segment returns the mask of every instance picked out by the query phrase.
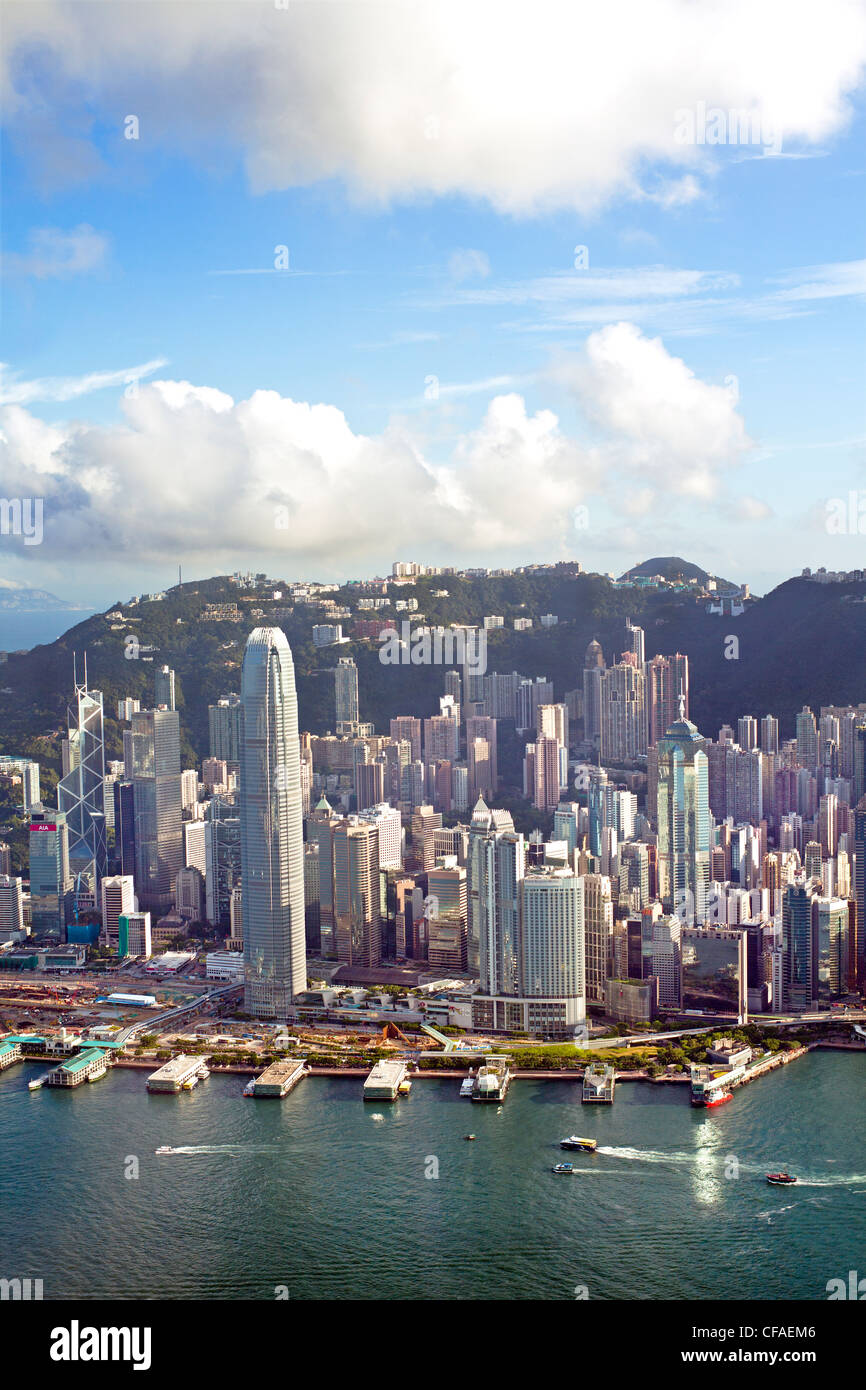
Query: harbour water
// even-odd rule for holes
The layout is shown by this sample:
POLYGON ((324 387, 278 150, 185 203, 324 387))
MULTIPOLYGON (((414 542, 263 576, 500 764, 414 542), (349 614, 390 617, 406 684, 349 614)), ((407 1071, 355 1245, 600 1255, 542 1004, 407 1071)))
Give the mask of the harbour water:
POLYGON ((148 1095, 141 1070, 116 1069, 98 1083, 66 1093, 26 1089, 38 1070, 28 1063, 0 1075, 1 1276, 42 1278, 45 1298, 248 1299, 575 1299, 688 1299, 825 1299, 828 1280, 866 1272, 866 1056, 825 1051, 811 1054, 736 1093, 732 1102, 711 1112, 690 1107, 687 1087, 620 1084, 613 1107, 581 1106, 575 1082, 515 1081, 501 1108, 460 1100, 458 1081, 424 1079, 397 1103, 363 1103, 359 1078, 307 1077, 285 1101, 242 1099, 245 1077, 213 1075, 188 1095, 148 1095), (572 1133, 597 1137, 597 1154, 560 1153, 558 1140, 572 1133), (789 1190, 767 1187, 763 1174, 779 1167, 798 1175, 800 1183, 789 1190), (551 1166, 564 1157, 575 1163, 576 1176, 553 1176, 551 1166), (180 1151, 156 1158, 161 1144, 180 1151))

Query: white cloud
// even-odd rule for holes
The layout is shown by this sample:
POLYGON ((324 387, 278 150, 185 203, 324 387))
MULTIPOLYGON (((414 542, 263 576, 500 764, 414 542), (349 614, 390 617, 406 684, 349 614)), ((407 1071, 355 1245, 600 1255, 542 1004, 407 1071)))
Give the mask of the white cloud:
POLYGON ((469 248, 461 248, 454 251, 449 259, 449 272, 453 280, 457 282, 476 277, 483 278, 489 276, 491 267, 488 256, 482 251, 469 248))
POLYGON ((133 7, 34 1, 6 9, 7 122, 29 141, 29 157, 47 181, 92 174, 98 161, 81 108, 116 113, 119 154, 102 153, 117 166, 131 151, 121 132, 126 112, 140 118, 137 158, 158 144, 198 157, 211 168, 242 158, 252 187, 261 193, 336 177, 360 198, 376 202, 433 195, 481 197, 503 211, 524 214, 560 206, 590 211, 616 196, 651 197, 674 208, 698 195, 701 171, 738 152, 678 144, 675 113, 703 102, 727 110, 759 110, 767 128, 784 132, 785 145, 825 143, 845 126, 866 50, 866 16, 854 0, 726 0, 725 5, 672 0, 538 0, 529 14, 523 0, 420 0, 416 3, 291 3, 284 9, 272 5, 179 3, 133 7))
POLYGON ((335 406, 298 402, 264 389, 239 402, 215 388, 174 381, 156 381, 122 402, 124 421, 116 426, 47 425, 16 404, 0 411, 0 471, 7 496, 43 497, 46 552, 61 559, 86 554, 93 564, 133 553, 141 566, 182 555, 214 569, 243 555, 356 564, 387 551, 395 535, 419 537, 427 548, 458 555, 542 547, 545 554, 574 553, 574 506, 596 498, 615 516, 644 516, 680 497, 712 498, 721 475, 736 464, 749 443, 730 392, 702 382, 657 340, 644 339, 633 325, 617 324, 589 337, 585 354, 562 370, 597 432, 589 444, 569 436, 549 409, 530 413, 517 392, 495 395, 478 427, 458 436, 445 460, 427 458, 417 433, 395 422, 377 437, 357 434, 335 406))
POLYGON ((108 248, 108 239, 83 222, 69 231, 53 228, 33 229, 29 235, 29 250, 25 253, 7 253, 3 258, 4 270, 8 273, 32 276, 39 279, 64 277, 91 272, 103 265, 108 248))
POLYGON ((612 440, 611 449, 623 469, 639 474, 644 486, 705 499, 715 496, 723 471, 738 461, 752 445, 729 389, 700 381, 682 359, 669 355, 660 339, 645 338, 633 324, 620 321, 588 336, 583 355, 563 365, 558 374, 574 388, 584 413, 612 440))
POLYGON ((143 378, 149 376, 166 365, 166 359, 160 358, 127 368, 94 372, 78 376, 37 378, 30 380, 21 380, 18 373, 8 373, 4 364, 0 364, 0 404, 27 404, 37 401, 63 402, 110 387, 122 385, 133 386, 143 378))

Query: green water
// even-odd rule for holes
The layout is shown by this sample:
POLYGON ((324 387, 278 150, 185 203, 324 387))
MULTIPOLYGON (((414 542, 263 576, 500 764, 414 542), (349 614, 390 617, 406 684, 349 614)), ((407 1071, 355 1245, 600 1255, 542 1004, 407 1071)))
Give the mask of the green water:
POLYGON ((45 1298, 273 1299, 278 1288, 291 1299, 572 1299, 582 1285, 591 1299, 825 1299, 827 1280, 866 1270, 866 1056, 818 1051, 736 1092, 732 1102, 711 1112, 690 1108, 687 1087, 620 1084, 613 1107, 581 1106, 575 1083, 516 1081, 501 1109, 460 1100, 456 1080, 421 1080, 395 1105, 361 1101, 361 1079, 308 1078, 283 1102, 241 1098, 244 1077, 212 1076, 189 1095, 148 1095, 142 1070, 117 1069, 100 1082, 68 1092, 26 1090, 38 1068, 19 1065, 0 1076, 1 1276, 43 1278, 45 1298), (560 1153, 558 1139, 570 1133, 595 1136, 600 1146, 596 1155, 560 1153), (762 1175, 779 1166, 799 1175, 799 1186, 789 1190, 767 1187, 762 1175), (575 1162, 576 1177, 555 1177, 549 1170, 561 1158, 575 1162), (162 1143, 184 1149, 178 1155, 155 1157, 162 1143))

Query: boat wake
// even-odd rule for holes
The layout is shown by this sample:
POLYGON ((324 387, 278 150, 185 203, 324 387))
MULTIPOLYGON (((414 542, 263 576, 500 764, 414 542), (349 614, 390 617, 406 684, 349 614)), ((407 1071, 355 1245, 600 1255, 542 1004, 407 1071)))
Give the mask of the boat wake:
POLYGON ((215 1154, 234 1156, 244 1156, 250 1154, 272 1153, 281 1151, 281 1146, 273 1144, 265 1145, 238 1144, 171 1146, 161 1152, 166 1156, 189 1156, 215 1154))
MULTIPOLYGON (((611 1157, 650 1163, 685 1163, 706 1165, 707 1152, 693 1153, 675 1151, 667 1153, 655 1150, 642 1150, 625 1146, 599 1146, 596 1152, 611 1157)), ((798 1174, 797 1183, 798 1188, 866 1187, 866 1174, 814 1176, 803 1176, 798 1174)), ((739 1162, 740 1174, 766 1174, 766 1166, 739 1162)), ((725 1164, 727 1155, 720 1150, 713 1156, 721 1166, 725 1164)))

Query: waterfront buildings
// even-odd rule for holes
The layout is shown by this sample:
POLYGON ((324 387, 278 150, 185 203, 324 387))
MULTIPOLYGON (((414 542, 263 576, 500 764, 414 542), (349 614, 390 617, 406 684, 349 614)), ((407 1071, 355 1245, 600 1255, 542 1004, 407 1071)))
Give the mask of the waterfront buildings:
POLYGON ((288 641, 280 628, 256 628, 247 640, 242 667, 242 726, 240 772, 240 834, 243 893, 243 929, 246 972, 245 1009, 256 1017, 286 1018, 295 994, 306 988, 303 842, 299 744, 294 666, 288 641))

